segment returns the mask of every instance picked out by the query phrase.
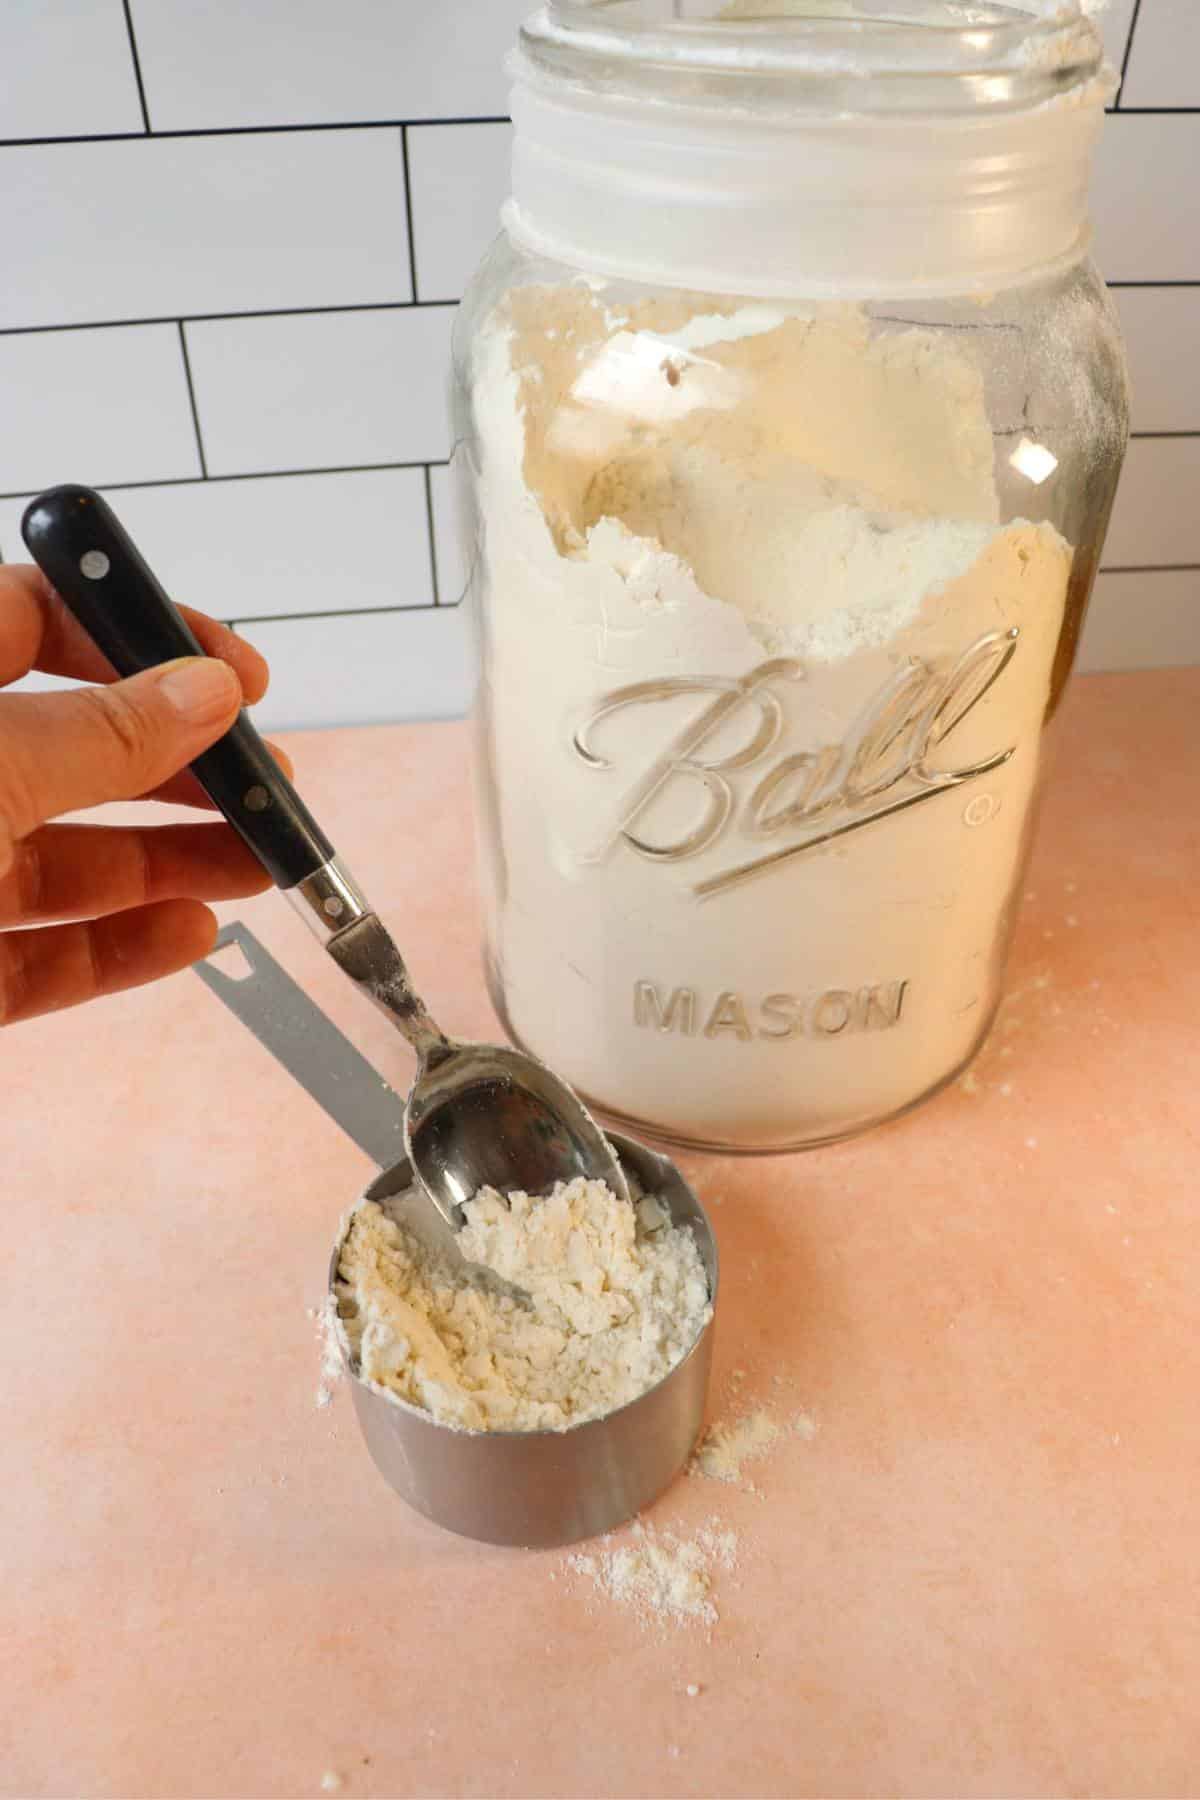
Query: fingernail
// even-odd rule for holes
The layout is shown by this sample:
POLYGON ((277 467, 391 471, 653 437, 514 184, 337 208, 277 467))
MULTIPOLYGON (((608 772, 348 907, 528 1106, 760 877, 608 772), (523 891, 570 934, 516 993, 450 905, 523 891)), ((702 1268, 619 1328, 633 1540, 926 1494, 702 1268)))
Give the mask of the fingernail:
POLYGON ((236 676, 227 664, 213 658, 196 658, 181 661, 170 666, 160 679, 161 690, 175 710, 194 724, 204 724, 225 717, 240 691, 236 676))

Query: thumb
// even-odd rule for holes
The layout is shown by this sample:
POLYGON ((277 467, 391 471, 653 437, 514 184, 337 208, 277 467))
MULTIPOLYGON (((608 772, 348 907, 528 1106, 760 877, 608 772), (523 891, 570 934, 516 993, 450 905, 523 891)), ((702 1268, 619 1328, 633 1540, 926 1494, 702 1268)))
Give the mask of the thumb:
POLYGON ((199 657, 177 660, 108 686, 80 688, 64 694, 0 695, 0 871, 6 862, 4 838, 14 843, 57 815, 108 801, 133 798, 165 782, 234 724, 243 697, 234 671, 219 660, 199 657))

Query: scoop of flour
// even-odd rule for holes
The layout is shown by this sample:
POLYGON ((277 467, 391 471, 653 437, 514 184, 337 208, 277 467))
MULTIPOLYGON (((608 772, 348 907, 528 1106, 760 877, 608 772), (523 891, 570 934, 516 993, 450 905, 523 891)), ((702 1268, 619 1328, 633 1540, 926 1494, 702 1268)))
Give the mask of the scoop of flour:
POLYGON ((687 1353, 712 1314, 707 1279, 692 1231, 673 1224, 653 1199, 631 1206, 599 1182, 578 1178, 541 1199, 484 1189, 463 1207, 466 1223, 457 1240, 464 1257, 496 1274, 524 1296, 481 1282, 404 1226, 403 1200, 394 1218, 373 1201, 358 1207, 342 1247, 337 1288, 341 1316, 365 1377, 445 1423, 480 1430, 563 1429, 607 1413, 648 1391, 687 1353))

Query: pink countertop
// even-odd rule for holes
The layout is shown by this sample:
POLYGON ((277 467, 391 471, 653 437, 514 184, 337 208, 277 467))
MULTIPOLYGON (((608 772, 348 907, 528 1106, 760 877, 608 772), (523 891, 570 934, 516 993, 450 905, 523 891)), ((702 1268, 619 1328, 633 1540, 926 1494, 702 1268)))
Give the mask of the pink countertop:
MULTIPOLYGON (((313 1321, 337 1217, 369 1175, 369 1165, 192 976, 15 1030, 0 1046, 9 1302, 3 1314, 4 1474, 0 1486, 0 1788, 6 1796, 308 1796, 334 1776, 344 1796, 1176 1796, 1200 1790, 1200 803, 1200 671, 1088 679, 1073 690, 1002 1016, 974 1071, 922 1111, 865 1139, 805 1156, 754 1161, 682 1156, 719 1229, 724 1275, 712 1406, 726 1416, 736 1367, 743 1407, 812 1414, 816 1436, 789 1435, 747 1471, 758 1494, 689 1476, 652 1510, 655 1529, 689 1535, 714 1514, 741 1539, 737 1568, 715 1573, 716 1625, 648 1628, 566 1568, 564 1554, 499 1551, 456 1540, 404 1510, 368 1464, 344 1386, 321 1412, 313 1321)), ((292 739, 301 784, 396 930, 436 1014, 467 1034, 492 1029, 477 959, 464 727, 449 725, 324 733, 292 739)), ((271 895, 236 909, 397 1084, 407 1079, 403 1045, 341 982, 284 903, 271 895)))

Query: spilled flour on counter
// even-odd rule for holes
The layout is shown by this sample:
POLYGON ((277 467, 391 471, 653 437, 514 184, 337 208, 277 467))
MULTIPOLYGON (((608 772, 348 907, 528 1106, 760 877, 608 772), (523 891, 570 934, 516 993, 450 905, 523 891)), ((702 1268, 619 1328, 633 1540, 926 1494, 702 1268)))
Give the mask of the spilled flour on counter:
POLYGON ((760 1490, 743 1475, 744 1465, 765 1457, 787 1432, 810 1442, 817 1434, 817 1423, 811 1415, 803 1412, 782 1424, 763 1407, 731 1420, 719 1420, 711 1425, 701 1440, 689 1467, 689 1472, 732 1485, 743 1486, 747 1491, 758 1494, 760 1490))
POLYGON ((709 1478, 733 1484, 741 1481, 743 1463, 763 1457, 781 1436, 781 1428, 765 1410, 760 1409, 735 1422, 716 1422, 706 1433, 695 1455, 694 1466, 699 1473, 709 1478))
POLYGON ((332 1295, 328 1295, 319 1306, 310 1310, 309 1316, 315 1321, 320 1349, 319 1382, 315 1398, 317 1409, 324 1409, 330 1405, 334 1390, 344 1375, 345 1369, 339 1340, 337 1305, 332 1295))
POLYGON ((588 1578, 599 1592, 617 1604, 633 1611, 644 1624, 661 1623, 715 1625, 719 1616, 713 1593, 713 1568, 732 1569, 736 1563, 738 1536, 715 1519, 688 1540, 669 1532, 659 1532, 639 1520, 634 1523, 630 1541, 614 1549, 595 1553, 576 1553, 567 1558, 567 1568, 588 1578))
POLYGON ((563 1430, 611 1412, 651 1389, 687 1354, 712 1315, 708 1281, 694 1236, 649 1195, 630 1205, 598 1181, 576 1178, 542 1199, 484 1189, 463 1207, 466 1224, 456 1236, 465 1264, 444 1244, 418 1233, 416 1213, 406 1220, 401 1196, 398 1218, 370 1200, 356 1208, 343 1243, 336 1286, 339 1318, 366 1380, 447 1425, 482 1431, 563 1430))

